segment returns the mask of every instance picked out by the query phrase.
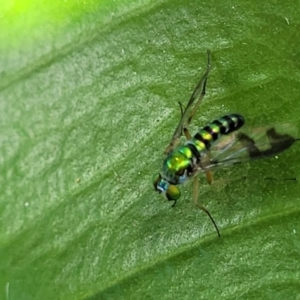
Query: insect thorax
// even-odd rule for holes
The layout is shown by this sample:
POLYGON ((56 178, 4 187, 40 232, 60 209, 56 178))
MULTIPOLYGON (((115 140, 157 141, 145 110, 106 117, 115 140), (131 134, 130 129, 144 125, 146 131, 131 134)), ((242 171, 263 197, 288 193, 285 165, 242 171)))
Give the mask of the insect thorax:
POLYGON ((168 181, 173 184, 178 184, 182 183, 185 179, 187 173, 187 169, 191 168, 191 159, 193 156, 191 150, 185 145, 178 148, 174 151, 169 154, 165 160, 163 164, 163 177, 168 181))

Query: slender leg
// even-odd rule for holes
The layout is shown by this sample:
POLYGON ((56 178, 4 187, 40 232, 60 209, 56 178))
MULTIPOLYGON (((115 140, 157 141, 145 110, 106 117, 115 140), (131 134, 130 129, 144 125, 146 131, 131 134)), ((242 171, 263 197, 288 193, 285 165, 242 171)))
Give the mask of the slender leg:
POLYGON ((213 180, 212 172, 210 171, 206 171, 205 174, 206 174, 206 178, 208 183, 211 184, 213 180))
MULTIPOLYGON (((204 82, 203 85, 202 91, 198 100, 195 104, 192 110, 185 126, 189 126, 189 125, 191 122, 202 101, 206 93, 206 89, 207 79, 208 77, 206 77, 204 82)), ((210 57, 209 60, 208 65, 210 69, 210 57)), ((206 75, 208 76, 208 74, 206 75)))
POLYGON ((184 128, 183 131, 185 136, 187 140, 191 140, 192 138, 192 137, 188 129, 186 128, 184 128))
POLYGON ((194 177, 193 188, 193 198, 195 206, 199 208, 199 209, 203 211, 207 214, 214 226, 216 230, 219 237, 220 237, 220 233, 218 228, 215 222, 210 213, 203 205, 198 203, 199 189, 199 181, 197 176, 194 177))
POLYGON ((183 109, 183 106, 180 101, 179 104, 181 113, 181 117, 179 122, 175 130, 171 140, 169 144, 164 151, 165 154, 167 154, 174 150, 178 144, 183 132, 183 128, 188 126, 191 122, 195 114, 205 95, 206 91, 207 78, 211 69, 210 60, 210 51, 207 51, 207 68, 193 92, 191 97, 185 109, 183 109))

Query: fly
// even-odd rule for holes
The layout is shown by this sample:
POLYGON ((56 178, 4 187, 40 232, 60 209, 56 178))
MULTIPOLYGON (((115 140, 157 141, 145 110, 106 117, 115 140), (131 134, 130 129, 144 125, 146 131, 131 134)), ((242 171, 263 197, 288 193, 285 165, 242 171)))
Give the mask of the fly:
POLYGON ((179 185, 189 180, 193 180, 193 201, 196 206, 207 214, 213 224, 220 238, 220 233, 217 225, 209 211, 203 205, 198 202, 199 188, 198 173, 205 173, 208 184, 212 183, 212 171, 238 163, 245 162, 254 159, 270 157, 275 155, 287 149, 294 144, 295 141, 299 140, 288 134, 280 134, 273 126, 259 130, 259 134, 254 133, 249 135, 240 131, 245 123, 244 117, 240 114, 228 114, 213 121, 199 130, 194 136, 191 136, 188 128, 206 93, 206 87, 208 78, 211 68, 211 58, 210 51, 207 51, 207 65, 206 70, 192 94, 187 106, 183 110, 183 105, 179 103, 181 111, 181 117, 170 142, 164 152, 166 156, 160 173, 155 175, 153 182, 154 187, 156 191, 162 194, 170 201, 174 201, 173 208, 181 195, 179 185), (187 140, 184 145, 179 145, 180 139, 184 135, 187 140))

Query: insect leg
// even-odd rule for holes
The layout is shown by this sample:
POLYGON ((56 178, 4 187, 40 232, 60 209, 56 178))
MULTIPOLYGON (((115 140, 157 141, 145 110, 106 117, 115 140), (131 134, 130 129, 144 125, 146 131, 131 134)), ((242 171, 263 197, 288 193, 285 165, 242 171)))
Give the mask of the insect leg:
POLYGON ((206 176, 206 179, 209 184, 211 184, 213 180, 212 172, 211 171, 207 171, 205 172, 206 176))
POLYGON ((191 112, 189 118, 188 116, 187 123, 186 122, 185 126, 189 126, 192 120, 206 93, 206 87, 208 76, 208 74, 210 70, 210 52, 208 52, 208 69, 207 73, 205 73, 204 81, 201 93, 191 112))
MULTIPOLYGON (((188 130, 187 128, 190 124, 203 99, 206 93, 206 86, 209 72, 211 67, 210 62, 210 51, 207 51, 208 58, 207 65, 207 70, 202 79, 203 83, 202 89, 201 93, 190 114, 188 118, 187 119, 186 124, 184 124, 183 132, 189 141, 192 138, 190 134, 189 137, 187 137, 186 132, 188 132, 188 130)), ((181 112, 182 110, 182 104, 180 104, 181 112)), ((200 87, 198 85, 196 89, 200 87)))
POLYGON ((209 185, 210 184, 211 184, 213 180, 213 176, 211 171, 206 169, 206 167, 210 165, 211 162, 210 153, 208 153, 203 157, 201 159, 199 165, 203 171, 204 170, 205 170, 206 178, 206 179, 209 185))
POLYGON ((187 140, 191 140, 192 138, 192 137, 188 129, 186 128, 184 128, 183 131, 185 136, 187 140))
POLYGON ((199 209, 203 211, 207 214, 214 226, 216 230, 219 237, 220 237, 220 233, 218 228, 215 222, 210 213, 203 205, 198 203, 199 189, 199 181, 197 176, 194 177, 193 186, 193 198, 195 206, 199 208, 199 209))
POLYGON ((176 146, 179 142, 181 135, 182 137, 183 129, 191 123, 192 119, 196 112, 205 95, 206 91, 206 85, 208 76, 211 69, 210 60, 210 51, 207 51, 207 67, 205 72, 201 78, 194 91, 193 92, 191 98, 184 110, 181 102, 179 102, 181 113, 181 117, 170 142, 164 151, 165 155, 166 154, 170 153, 176 146))

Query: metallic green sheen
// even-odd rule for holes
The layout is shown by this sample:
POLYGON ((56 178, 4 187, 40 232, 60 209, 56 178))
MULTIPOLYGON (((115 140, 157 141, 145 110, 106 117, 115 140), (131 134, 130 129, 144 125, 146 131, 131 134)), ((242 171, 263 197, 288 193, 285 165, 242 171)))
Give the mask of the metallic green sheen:
POLYGON ((220 132, 220 127, 219 126, 215 124, 211 124, 210 127, 212 131, 213 132, 219 134, 220 132))
POLYGON ((236 126, 238 123, 238 118, 234 116, 231 116, 232 121, 235 123, 236 126))
POLYGON ((212 137, 211 133, 210 133, 207 131, 202 129, 202 130, 199 131, 199 133, 201 136, 203 140, 208 141, 208 142, 213 141, 213 137, 212 137))
POLYGON ((175 151, 177 152, 172 153, 168 159, 167 158, 166 164, 168 172, 176 172, 183 169, 187 168, 190 164, 190 160, 185 155, 180 152, 179 152, 175 151))
POLYGON ((178 151, 183 154, 189 159, 193 158, 193 154, 190 148, 186 146, 183 146, 179 148, 178 151))
POLYGON ((169 185, 169 186, 166 192, 167 193, 167 197, 172 200, 176 200, 180 198, 181 194, 181 192, 179 188, 175 185, 169 185))
POLYGON ((199 153, 200 152, 206 150, 206 148, 205 143, 194 138, 192 141, 193 141, 193 143, 199 153))
POLYGON ((222 118, 220 118, 219 120, 220 124, 221 122, 223 126, 228 130, 229 130, 229 126, 228 121, 222 118))

